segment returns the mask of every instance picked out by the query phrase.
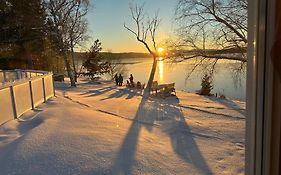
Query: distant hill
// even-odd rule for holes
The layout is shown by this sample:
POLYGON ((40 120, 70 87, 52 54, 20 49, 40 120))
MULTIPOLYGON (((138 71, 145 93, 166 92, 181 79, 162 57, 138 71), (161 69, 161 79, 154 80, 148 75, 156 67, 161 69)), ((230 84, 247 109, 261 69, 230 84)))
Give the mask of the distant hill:
MULTIPOLYGON (((101 52, 105 59, 114 59, 133 58, 151 58, 151 55, 148 53, 130 52, 112 53, 114 52, 101 52)), ((231 48, 229 49, 219 50, 213 49, 209 49, 205 50, 206 54, 216 55, 217 54, 230 54, 241 53, 241 52, 245 53, 247 49, 246 48, 242 49, 242 51, 236 48, 231 48)), ((194 54, 199 51, 197 50, 182 50, 181 52, 185 54, 190 55, 194 54)), ((76 52, 75 54, 75 58, 78 59, 80 59, 84 57, 85 52, 76 52)))
MULTIPOLYGON (((216 49, 207 49, 205 50, 206 54, 214 54, 212 55, 219 54, 230 54, 241 53, 245 53, 247 52, 247 48, 237 49, 239 48, 231 48, 227 49, 220 50, 216 49)), ((198 50, 184 50, 183 53, 189 54, 193 54, 198 52, 198 50)))
MULTIPOLYGON (((151 56, 150 54, 146 53, 130 52, 119 53, 105 52, 101 52, 101 53, 104 57, 105 58, 115 59, 130 58, 150 58, 151 56)), ((76 52, 75 55, 75 57, 79 59, 79 58, 83 58, 85 53, 86 52, 76 52)))
POLYGON ((116 53, 106 52, 102 52, 102 55, 106 58, 114 58, 118 59, 123 58, 147 58, 151 57, 151 55, 147 53, 142 53, 132 52, 116 53))

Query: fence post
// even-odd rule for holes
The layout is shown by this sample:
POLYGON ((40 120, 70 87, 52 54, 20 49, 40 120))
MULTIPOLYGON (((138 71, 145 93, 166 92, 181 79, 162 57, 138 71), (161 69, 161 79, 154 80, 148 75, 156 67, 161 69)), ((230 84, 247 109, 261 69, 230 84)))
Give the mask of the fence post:
POLYGON ((30 91, 31 101, 32 109, 34 109, 34 103, 33 94, 32 87, 32 83, 29 79, 29 87, 30 91))
POLYGON ((51 77, 52 75, 52 79, 53 91, 54 97, 56 97, 55 87, 54 82, 54 78, 52 73, 51 77))
POLYGON ((12 104, 14 117, 16 120, 17 116, 16 106, 14 93, 13 86, 10 86, 10 91, 12 104))
POLYGON ((44 77, 42 78, 43 88, 43 92, 44 98, 44 102, 46 102, 46 97, 45 86, 44 77))

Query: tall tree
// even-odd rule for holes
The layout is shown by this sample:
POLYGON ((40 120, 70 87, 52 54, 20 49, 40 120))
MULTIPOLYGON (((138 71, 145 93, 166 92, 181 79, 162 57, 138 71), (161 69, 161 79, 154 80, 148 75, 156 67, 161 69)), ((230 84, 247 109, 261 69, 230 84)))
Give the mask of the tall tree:
POLYGON ((84 1, 86 0, 82 1, 77 1, 77 5, 75 8, 75 12, 71 15, 74 15, 70 18, 69 25, 69 31, 71 55, 72 62, 74 74, 75 74, 75 81, 77 81, 77 69, 75 64, 74 51, 74 47, 87 39, 87 22, 85 17, 88 11, 89 5, 89 1, 84 1))
POLYGON ((67 72, 71 82, 71 86, 76 86, 75 79, 75 75, 71 67, 70 62, 68 58, 68 53, 74 45, 74 31, 80 32, 83 30, 80 28, 73 27, 78 17, 81 11, 83 11, 85 6, 88 6, 89 2, 88 0, 46 0, 45 5, 48 16, 48 22, 53 41, 59 49, 64 59, 65 64, 67 72))
POLYGON ((45 40, 44 30, 43 30, 45 23, 45 15, 42 6, 41 0, 24 0, 20 1, 14 0, 4 0, 0 2, 0 35, 1 53, 6 52, 6 56, 12 57, 18 60, 22 60, 25 65, 18 65, 17 69, 18 68, 35 68, 36 65, 43 60, 40 56, 44 49, 43 44, 45 40))
POLYGON ((124 24, 124 27, 135 36, 137 41, 143 44, 147 50, 151 55, 153 59, 153 62, 151 71, 146 88, 146 92, 150 92, 155 73, 157 65, 157 56, 158 58, 157 46, 155 38, 157 29, 160 23, 160 20, 158 16, 158 13, 155 13, 155 17, 151 18, 144 13, 144 5, 138 6, 140 5, 136 5, 134 6, 130 5, 131 16, 135 24, 135 29, 133 29, 124 24), (153 45, 149 45, 147 41, 148 37, 153 45))

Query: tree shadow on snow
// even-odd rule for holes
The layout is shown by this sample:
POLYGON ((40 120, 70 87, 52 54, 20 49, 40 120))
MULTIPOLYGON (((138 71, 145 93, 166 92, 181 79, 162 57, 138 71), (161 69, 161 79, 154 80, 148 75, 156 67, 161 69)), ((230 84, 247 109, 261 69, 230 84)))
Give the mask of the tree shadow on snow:
POLYGON ((90 90, 79 95, 83 95, 89 97, 98 96, 111 91, 117 88, 115 87, 117 86, 107 86, 107 87, 91 90, 90 90))
POLYGON ((101 99, 101 101, 108 100, 114 98, 119 98, 123 96, 126 96, 127 95, 126 99, 131 99, 136 96, 140 96, 142 95, 141 91, 137 90, 131 90, 127 88, 123 89, 119 89, 115 92, 109 95, 108 97, 101 99))
POLYGON ((242 108, 234 102, 232 100, 219 98, 210 96, 207 96, 205 97, 212 101, 219 103, 225 106, 230 109, 232 109, 236 111, 244 116, 245 116, 245 109, 242 108))
POLYGON ((170 136, 172 146, 176 154, 184 160, 195 167, 200 173, 205 174, 213 174, 202 154, 198 147, 190 128, 187 123, 180 106, 179 105, 179 99, 174 97, 170 97, 160 101, 161 102, 156 102, 158 106, 158 117, 160 120, 161 125, 161 129, 170 136))
POLYGON ((111 171, 112 169, 112 174, 131 174, 132 168, 134 164, 134 159, 137 148, 139 133, 140 135, 141 125, 143 125, 139 122, 144 116, 144 111, 145 113, 144 107, 147 99, 146 98, 142 98, 134 119, 121 146, 113 165, 111 171))
POLYGON ((31 120, 23 121, 19 121, 19 122, 16 128, 12 129, 11 128, 11 133, 15 132, 16 131, 18 132, 19 136, 17 136, 15 140, 13 140, 6 145, 0 148, 0 160, 1 174, 16 174, 20 175, 29 174, 45 174, 39 169, 41 168, 33 168, 37 165, 29 163, 31 157, 25 157, 17 152, 21 152, 23 142, 32 130, 35 129, 41 125, 44 121, 41 117, 36 117, 31 120))
POLYGON ((171 139, 171 143, 175 153, 182 159, 188 163, 194 166, 200 173, 205 174, 212 174, 211 170, 207 164, 194 139, 194 137, 191 133, 191 130, 187 123, 179 105, 179 101, 177 97, 171 97, 166 99, 148 98, 142 98, 136 114, 132 124, 128 131, 126 136, 121 146, 111 170, 113 172, 110 174, 132 174, 133 167, 136 163, 135 159, 135 155, 137 150, 138 138, 139 137, 141 128, 143 127, 151 132, 155 123, 159 123, 161 128, 171 139), (149 124, 143 124, 138 121, 144 122, 149 124))

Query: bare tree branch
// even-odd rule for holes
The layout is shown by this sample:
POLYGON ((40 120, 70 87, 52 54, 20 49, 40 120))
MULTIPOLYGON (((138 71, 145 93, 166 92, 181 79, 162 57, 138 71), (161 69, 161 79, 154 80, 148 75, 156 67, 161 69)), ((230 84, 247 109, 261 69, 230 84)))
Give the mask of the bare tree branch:
POLYGON ((196 64, 195 68, 201 66, 208 65, 211 67, 211 71, 214 70, 219 60, 228 60, 240 62, 243 67, 247 61, 246 53, 247 47, 247 34, 248 30, 247 25, 247 7, 248 3, 247 0, 178 0, 178 4, 176 9, 175 18, 178 23, 179 27, 177 31, 178 36, 177 40, 170 42, 167 47, 170 49, 170 59, 180 62, 185 60, 194 59, 198 59, 204 61, 204 65, 200 61, 196 64))

